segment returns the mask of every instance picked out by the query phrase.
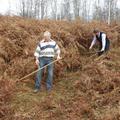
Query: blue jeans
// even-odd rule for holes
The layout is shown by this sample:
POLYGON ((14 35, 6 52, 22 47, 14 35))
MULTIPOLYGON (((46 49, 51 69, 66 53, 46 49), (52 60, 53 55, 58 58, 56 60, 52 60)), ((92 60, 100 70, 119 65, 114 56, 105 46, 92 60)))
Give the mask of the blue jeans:
MULTIPOLYGON (((48 65, 47 70, 47 90, 50 90, 52 88, 53 74, 53 64, 49 64, 51 65, 48 65)), ((52 62, 53 60, 53 58, 47 57, 42 57, 40 58, 39 59, 39 68, 43 67, 48 64, 52 62)), ((38 71, 36 76, 35 87, 36 89, 40 89, 41 85, 42 74, 44 69, 38 71)))

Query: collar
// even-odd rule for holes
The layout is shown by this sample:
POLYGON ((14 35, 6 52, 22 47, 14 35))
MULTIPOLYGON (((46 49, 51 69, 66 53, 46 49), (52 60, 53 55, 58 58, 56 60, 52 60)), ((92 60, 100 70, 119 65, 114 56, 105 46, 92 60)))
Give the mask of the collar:
MULTIPOLYGON (((51 42, 53 40, 51 39, 48 41, 47 42, 51 42)), ((43 39, 42 42, 46 42, 45 39, 43 39)))

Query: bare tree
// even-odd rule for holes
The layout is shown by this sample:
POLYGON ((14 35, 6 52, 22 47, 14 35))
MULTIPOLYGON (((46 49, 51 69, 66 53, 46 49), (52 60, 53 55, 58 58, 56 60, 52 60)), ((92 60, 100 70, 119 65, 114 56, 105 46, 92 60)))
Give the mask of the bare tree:
POLYGON ((53 19, 57 20, 58 18, 58 10, 57 3, 58 5, 58 0, 51 0, 50 5, 51 3, 51 15, 53 19))
POLYGON ((61 11, 61 15, 63 19, 70 20, 71 18, 71 1, 69 0, 64 0, 62 4, 61 11))
POLYGON ((5 15, 9 16, 12 15, 11 6, 11 1, 9 0, 8 2, 9 6, 7 11, 6 11, 5 15))
POLYGON ((45 11, 45 0, 41 0, 41 19, 45 18, 44 17, 45 11))
POLYGON ((19 12, 20 16, 26 17, 24 16, 26 16, 25 13, 25 9, 26 5, 24 0, 20 0, 20 14, 19 12))
POLYGON ((117 10, 118 12, 117 3, 118 0, 105 0, 104 2, 104 6, 102 2, 101 5, 99 0, 97 1, 99 2, 95 3, 95 10, 93 14, 93 18, 97 20, 98 20, 102 21, 100 20, 107 22, 109 25, 113 20, 114 22, 117 18, 117 14, 118 14, 117 10))
POLYGON ((57 20, 60 19, 64 19, 69 20, 73 18, 80 17, 87 21, 90 20, 91 20, 91 14, 93 14, 93 19, 107 22, 109 25, 111 22, 112 21, 119 20, 119 16, 120 16, 119 10, 120 10, 117 5, 118 0, 104 0, 102 3, 101 0, 95 0, 91 2, 91 0, 60 0, 62 1, 56 0, 19 0, 20 2, 20 10, 19 15, 25 17, 41 19, 48 18, 50 15, 50 18, 57 20), (92 7, 92 3, 93 5, 94 7, 92 7), (94 1, 94 5, 93 3, 94 1), (94 8, 94 10, 92 9, 94 8))
POLYGON ((101 7, 100 0, 96 0, 94 4, 94 7, 95 11, 93 13, 93 19, 98 20, 103 20, 103 17, 104 15, 101 7))
POLYGON ((82 1, 80 0, 73 0, 73 9, 75 18, 80 16, 81 4, 82 1))
POLYGON ((106 10, 105 10, 107 14, 106 19, 106 20, 109 25, 111 22, 111 21, 115 20, 117 15, 115 13, 117 12, 115 12, 117 8, 117 0, 106 0, 105 3, 106 10))
POLYGON ((45 19, 43 18, 47 16, 48 8, 48 1, 46 0, 41 0, 41 7, 40 5, 41 9, 41 19, 45 19))
POLYGON ((87 18, 87 0, 83 0, 82 3, 83 3, 82 6, 82 17, 85 21, 87 18))
POLYGON ((109 25, 111 21, 111 10, 112 4, 112 0, 107 0, 106 2, 107 4, 106 5, 108 9, 108 18, 107 21, 109 25))
POLYGON ((44 17, 47 13, 47 0, 20 0, 20 11, 19 15, 24 17, 33 18, 39 18, 43 19, 44 17))

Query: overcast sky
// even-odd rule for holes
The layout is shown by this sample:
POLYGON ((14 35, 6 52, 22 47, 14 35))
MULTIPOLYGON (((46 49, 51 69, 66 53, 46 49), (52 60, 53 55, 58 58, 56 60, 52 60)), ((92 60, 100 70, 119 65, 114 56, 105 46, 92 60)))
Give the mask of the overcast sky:
MULTIPOLYGON (((0 0, 0 13, 3 14, 4 14, 10 10, 10 13, 14 14, 18 12, 17 11, 16 9, 19 3, 19 0, 0 0)), ((118 0, 119 2, 118 6, 119 4, 119 9, 120 7, 120 0, 118 0)), ((61 0, 59 0, 59 1, 60 1, 61 0)))
POLYGON ((9 10, 10 7, 12 13, 15 13, 16 11, 16 7, 19 0, 0 0, 0 13, 4 14, 5 13, 9 10))

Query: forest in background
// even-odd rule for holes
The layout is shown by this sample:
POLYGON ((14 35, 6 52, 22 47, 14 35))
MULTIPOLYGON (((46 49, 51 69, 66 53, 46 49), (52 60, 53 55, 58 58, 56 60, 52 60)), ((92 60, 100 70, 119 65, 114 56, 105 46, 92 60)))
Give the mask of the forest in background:
POLYGON ((105 22, 109 24, 112 22, 115 22, 120 20, 120 1, 118 0, 17 0, 15 5, 11 2, 9 2, 9 8, 7 13, 5 14, 10 15, 15 15, 24 17, 28 18, 45 19, 64 20, 73 20, 77 18, 79 18, 85 21, 97 20, 103 22, 105 22), (12 12, 11 7, 12 5, 16 6, 16 11, 12 12))

